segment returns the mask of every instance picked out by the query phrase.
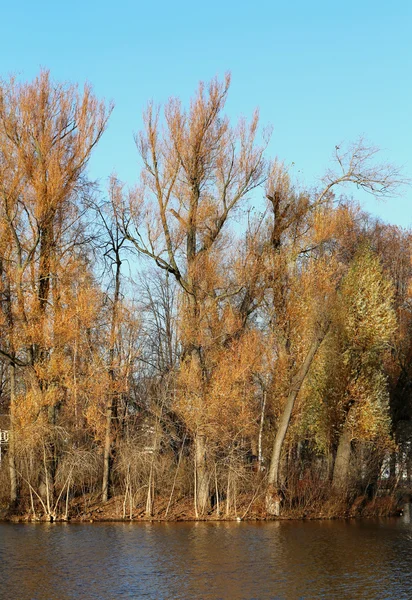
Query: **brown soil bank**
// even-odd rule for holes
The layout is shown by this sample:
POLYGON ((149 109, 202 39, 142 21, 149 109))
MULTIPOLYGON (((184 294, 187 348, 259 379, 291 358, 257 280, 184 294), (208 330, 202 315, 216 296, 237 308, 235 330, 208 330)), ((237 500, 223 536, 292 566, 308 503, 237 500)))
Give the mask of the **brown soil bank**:
MULTIPOLYGON (((132 506, 124 502, 124 496, 114 497, 104 504, 91 496, 74 499, 67 508, 67 514, 55 514, 52 519, 40 512, 35 514, 23 507, 15 510, 3 509, 0 513, 0 520, 15 522, 56 521, 87 522, 131 521, 162 521, 177 522, 181 521, 258 520, 271 520, 275 518, 267 514, 263 498, 253 498, 246 495, 239 497, 236 509, 226 510, 224 502, 201 517, 196 517, 193 506, 193 499, 189 497, 180 499, 169 505, 168 499, 160 497, 156 499, 151 515, 146 514, 146 508, 144 503, 132 506)), ((364 496, 360 496, 348 505, 344 500, 334 497, 319 506, 284 506, 279 519, 304 519, 308 520, 365 517, 378 517, 397 516, 402 514, 402 508, 407 498, 390 496, 378 497, 371 500, 364 496)))

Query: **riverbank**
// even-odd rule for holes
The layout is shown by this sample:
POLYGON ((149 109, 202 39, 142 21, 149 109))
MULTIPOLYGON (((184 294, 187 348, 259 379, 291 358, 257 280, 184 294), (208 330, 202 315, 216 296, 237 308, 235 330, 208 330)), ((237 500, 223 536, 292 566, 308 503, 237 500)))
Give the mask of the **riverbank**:
POLYGON ((51 520, 77 523, 94 522, 152 521, 156 522, 209 521, 261 521, 284 520, 318 520, 399 516, 407 499, 403 495, 395 496, 389 495, 369 499, 365 496, 359 496, 350 504, 338 498, 332 498, 317 506, 284 506, 280 517, 274 517, 267 514, 263 497, 254 498, 246 495, 239 497, 235 510, 227 510, 223 501, 203 516, 196 516, 192 497, 182 498, 171 503, 168 499, 160 497, 154 502, 152 513, 148 516, 144 502, 133 506, 124 500, 124 496, 116 496, 104 504, 89 494, 72 500, 67 507, 67 512, 54 514, 53 519, 39 512, 34 515, 32 511, 23 508, 12 511, 6 508, 0 511, 0 521, 11 522, 46 522, 51 520))

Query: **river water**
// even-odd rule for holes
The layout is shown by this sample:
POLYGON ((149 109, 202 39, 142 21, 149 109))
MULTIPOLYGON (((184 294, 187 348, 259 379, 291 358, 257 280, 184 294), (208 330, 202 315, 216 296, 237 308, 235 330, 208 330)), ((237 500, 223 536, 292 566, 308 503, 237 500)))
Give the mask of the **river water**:
POLYGON ((295 599, 301 598, 360 599, 412 599, 412 526, 407 512, 403 518, 395 519, 310 522, 228 523, 189 523, 27 524, 0 524, 0 600, 55 600, 82 599, 116 600, 124 598, 161 600, 166 599, 295 599))

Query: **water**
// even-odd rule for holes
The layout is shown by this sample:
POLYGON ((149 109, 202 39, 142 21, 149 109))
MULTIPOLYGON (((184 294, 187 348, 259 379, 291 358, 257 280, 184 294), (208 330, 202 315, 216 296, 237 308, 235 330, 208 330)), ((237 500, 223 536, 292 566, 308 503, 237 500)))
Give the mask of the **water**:
POLYGON ((82 599, 115 600, 125 598, 162 600, 167 599, 256 599, 263 600, 276 598, 393 599, 412 598, 412 526, 407 515, 401 519, 306 522, 240 523, 199 523, 153 524, 145 523, 115 524, 0 524, 0 600, 57 600, 82 599))

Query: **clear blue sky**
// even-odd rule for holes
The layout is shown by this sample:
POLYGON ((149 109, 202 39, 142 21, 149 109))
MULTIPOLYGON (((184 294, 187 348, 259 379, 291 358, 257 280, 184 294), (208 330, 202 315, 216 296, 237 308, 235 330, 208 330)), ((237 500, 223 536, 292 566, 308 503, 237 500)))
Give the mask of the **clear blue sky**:
MULTIPOLYGON (((362 134, 383 150, 382 157, 403 166, 405 175, 412 180, 412 1, 346 0, 340 2, 309 0, 245 2, 230 0, 202 2, 161 0, 157 2, 76 0, 68 2, 21 0, 2 4, 0 74, 4 77, 13 72, 25 79, 33 78, 41 66, 50 68, 54 79, 92 83, 98 96, 114 100, 116 106, 108 129, 90 164, 91 175, 102 180, 115 170, 121 178, 132 184, 138 177, 137 156, 132 134, 141 128, 141 112, 149 98, 162 103, 173 94, 188 99, 199 82, 231 69, 233 80, 227 108, 231 116, 250 115, 255 106, 259 106, 263 123, 273 123, 274 131, 270 152, 289 163, 293 162, 301 180, 311 185, 321 176, 337 143, 353 140, 362 134)), ((387 221, 405 226, 412 226, 412 191, 407 189, 402 199, 392 199, 381 205, 369 200, 364 206, 387 221)))

